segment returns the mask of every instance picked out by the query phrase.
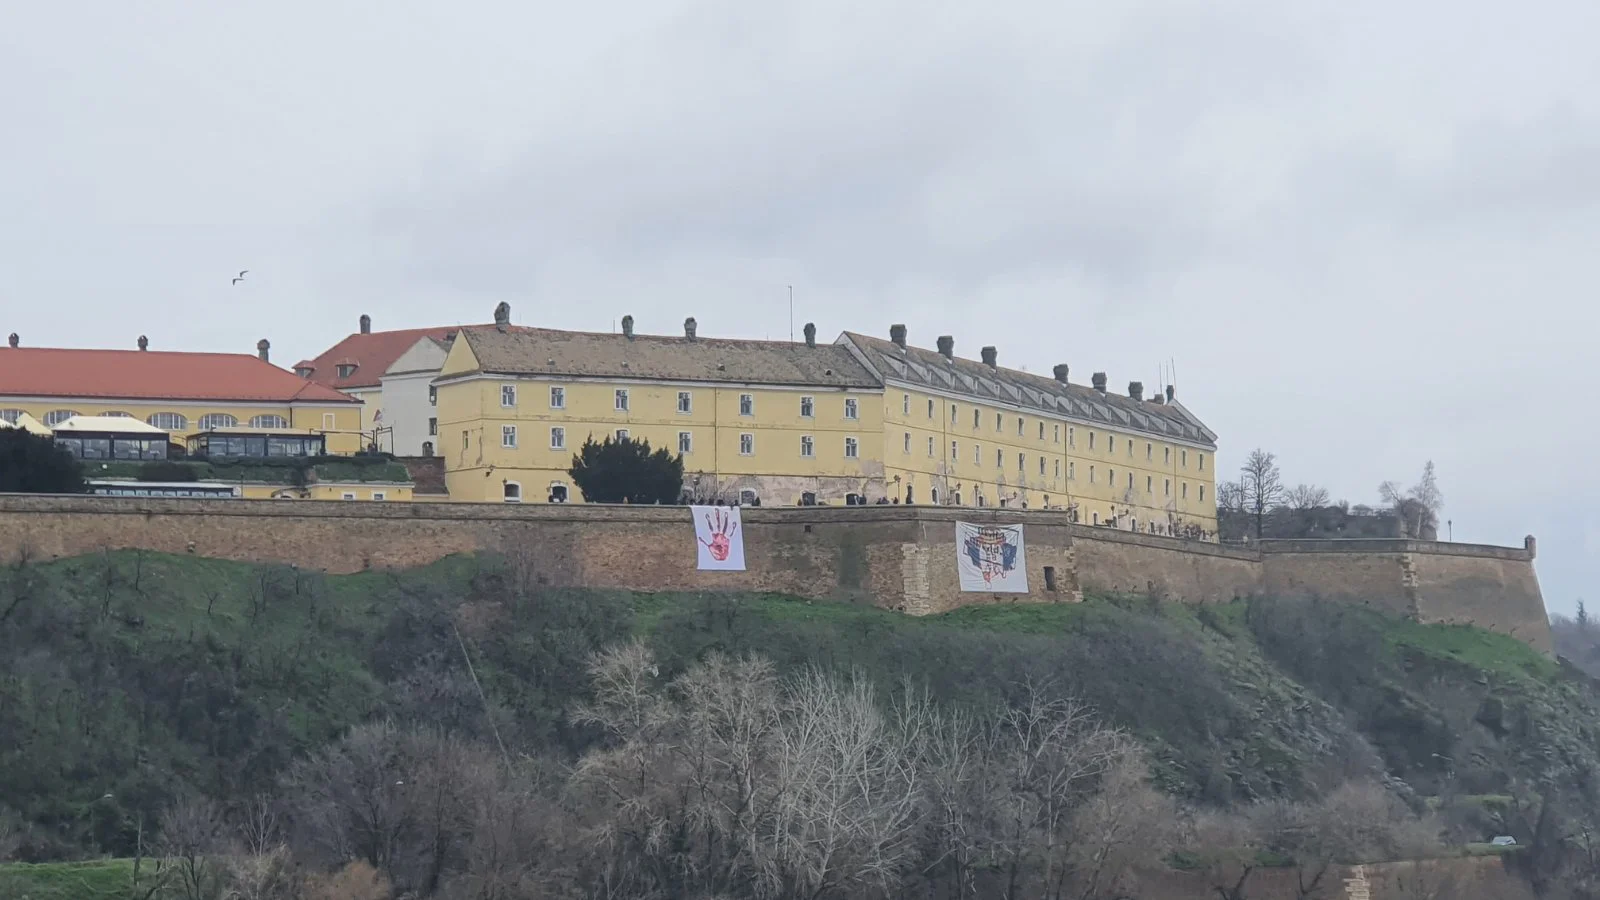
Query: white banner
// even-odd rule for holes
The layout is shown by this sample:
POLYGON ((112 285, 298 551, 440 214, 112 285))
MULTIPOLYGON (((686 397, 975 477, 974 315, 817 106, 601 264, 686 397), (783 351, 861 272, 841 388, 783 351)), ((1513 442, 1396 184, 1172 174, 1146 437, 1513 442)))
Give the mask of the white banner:
POLYGON ((727 571, 745 571, 744 545, 740 511, 739 507, 701 506, 691 506, 697 544, 698 570, 727 571))
POLYGON ((960 590, 964 592, 1005 593, 1028 593, 1023 525, 999 526, 956 522, 956 544, 960 590))

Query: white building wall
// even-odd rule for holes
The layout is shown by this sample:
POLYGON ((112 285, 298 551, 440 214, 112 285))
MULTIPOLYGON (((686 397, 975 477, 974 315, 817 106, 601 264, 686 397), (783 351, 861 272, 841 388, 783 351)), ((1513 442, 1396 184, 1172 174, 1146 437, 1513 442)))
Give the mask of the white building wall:
POLYGON ((391 430, 380 437, 382 448, 400 456, 424 456, 424 444, 432 444, 435 456, 439 453, 437 436, 430 433, 430 423, 438 418, 437 406, 430 401, 430 385, 444 363, 446 352, 437 342, 425 337, 404 354, 391 366, 382 379, 381 403, 383 412, 380 426, 391 430))

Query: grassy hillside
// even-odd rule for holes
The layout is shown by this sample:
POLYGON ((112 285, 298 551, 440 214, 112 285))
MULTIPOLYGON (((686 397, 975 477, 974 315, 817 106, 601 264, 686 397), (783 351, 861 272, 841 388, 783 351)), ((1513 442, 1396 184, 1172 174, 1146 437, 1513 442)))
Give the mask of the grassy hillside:
POLYGON ((637 635, 651 644, 670 676, 710 649, 765 654, 789 671, 807 665, 861 669, 883 684, 923 687, 944 703, 982 705, 1011 694, 1028 681, 1052 683, 1088 701, 1151 748, 1158 784, 1190 801, 1221 805, 1272 796, 1304 797, 1356 774, 1381 770, 1430 796, 1448 781, 1472 794, 1504 794, 1520 779, 1590 784, 1600 765, 1594 729, 1597 693, 1590 681, 1510 639, 1468 628, 1424 626, 1341 605, 1263 601, 1197 608, 1123 596, 1092 596, 1082 605, 984 607, 919 620, 869 608, 757 595, 645 595, 533 588, 495 559, 453 558, 423 569, 332 577, 291 569, 129 552, 15 567, 0 573, 0 803, 0 853, 7 819, 16 856, 47 860, 89 852, 130 855, 140 816, 150 817, 189 787, 226 801, 269 789, 289 760, 328 742, 354 723, 381 717, 425 721, 487 739, 495 729, 508 745, 572 756, 595 739, 564 713, 584 693, 584 662, 596 649, 637 635), (463 661, 469 653, 487 705, 463 661))

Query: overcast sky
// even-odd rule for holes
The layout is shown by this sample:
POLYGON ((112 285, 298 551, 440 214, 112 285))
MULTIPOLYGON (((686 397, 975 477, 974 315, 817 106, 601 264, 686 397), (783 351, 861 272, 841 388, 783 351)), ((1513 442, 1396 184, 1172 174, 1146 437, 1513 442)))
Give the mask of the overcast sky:
POLYGON ((1178 395, 1219 433, 1224 470, 1257 445, 1277 453, 1287 481, 1325 483, 1337 497, 1372 503, 1382 479, 1410 482, 1434 459, 1456 539, 1511 544, 1540 537, 1539 572, 1552 610, 1600 597, 1600 495, 1594 417, 1584 397, 1596 380, 1594 270, 1600 257, 1600 2, 1372 2, 875 2, 552 4, 505 2, 0 2, 0 328, 30 345, 130 347, 145 333, 155 349, 250 350, 267 336, 281 365, 320 352, 370 312, 378 329, 482 321, 505 299, 518 323, 605 331, 627 313, 642 331, 676 333, 691 314, 705 336, 788 337, 787 284, 795 288, 794 324, 885 335, 899 321, 922 346, 949 332, 964 356, 994 343, 1002 362, 1042 373, 1065 361, 1079 382, 1104 369, 1116 390, 1175 359, 1178 395))

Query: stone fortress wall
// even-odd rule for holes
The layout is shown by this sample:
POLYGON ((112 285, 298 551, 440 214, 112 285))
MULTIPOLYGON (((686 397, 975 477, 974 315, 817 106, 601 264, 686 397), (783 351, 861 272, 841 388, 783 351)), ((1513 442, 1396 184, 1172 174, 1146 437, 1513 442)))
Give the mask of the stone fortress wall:
POLYGON ((1071 524, 1061 512, 907 506, 744 508, 746 572, 699 572, 688 508, 579 505, 392 504, 379 502, 283 503, 129 498, 0 495, 0 561, 59 558, 113 549, 136 549, 246 561, 288 563, 335 573, 423 565, 452 554, 485 551, 509 554, 546 584, 650 591, 739 590, 779 592, 809 598, 873 604, 921 616, 972 604, 1080 601, 1085 590, 1144 592, 1194 604, 1253 596, 1319 596, 1375 606, 1425 622, 1471 624, 1516 636, 1547 653, 1551 648, 1548 621, 1534 569, 1534 539, 1521 548, 1399 540, 1266 541, 1250 547, 1201 543, 1071 524), (960 593, 955 564, 955 522, 1024 524, 1029 595, 960 593))

